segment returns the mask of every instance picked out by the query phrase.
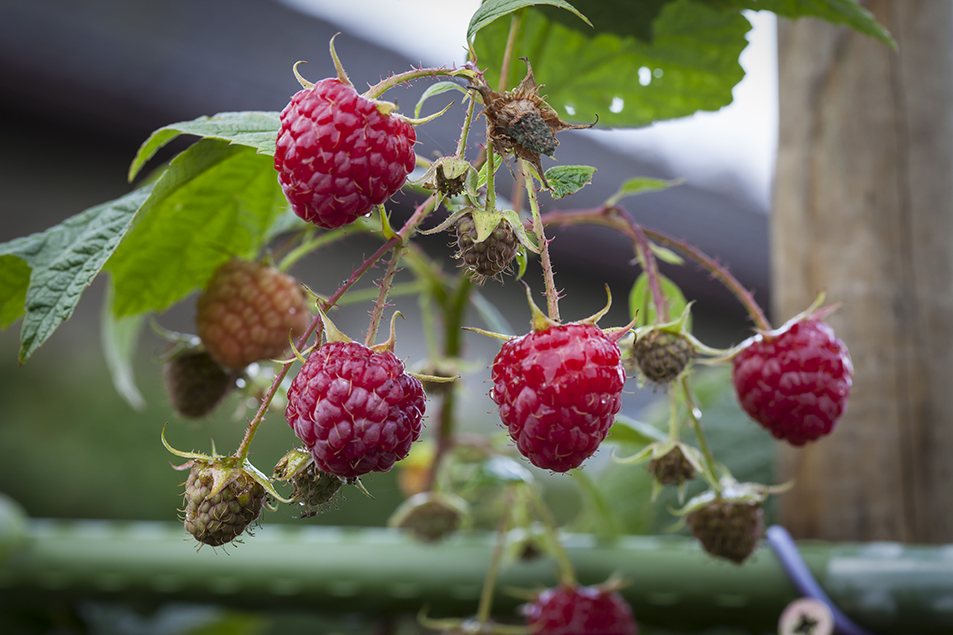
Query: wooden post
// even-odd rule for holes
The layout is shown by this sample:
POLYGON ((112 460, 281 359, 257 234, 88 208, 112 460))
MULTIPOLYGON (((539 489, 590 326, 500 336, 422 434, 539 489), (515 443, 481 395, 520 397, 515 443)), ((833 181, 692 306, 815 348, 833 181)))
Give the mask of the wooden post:
POLYGON ((953 541, 953 45, 953 2, 946 0, 874 0, 864 4, 898 41, 899 53, 868 37, 812 19, 779 24, 780 141, 772 230, 773 318, 777 325, 807 307, 819 291, 827 291, 827 301, 844 303, 828 320, 850 349, 855 367, 853 392, 848 411, 832 435, 803 449, 781 448, 779 480, 796 479, 794 490, 782 496, 780 521, 796 537, 835 540, 892 540, 933 543, 953 541))

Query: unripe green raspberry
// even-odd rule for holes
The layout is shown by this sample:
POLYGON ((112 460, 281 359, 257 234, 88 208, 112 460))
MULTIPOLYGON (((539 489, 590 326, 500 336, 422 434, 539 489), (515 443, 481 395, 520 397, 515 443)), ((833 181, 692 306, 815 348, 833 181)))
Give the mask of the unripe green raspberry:
POLYGON ((693 344, 687 339, 679 334, 661 330, 652 330, 635 342, 632 353, 642 374, 647 380, 656 384, 667 384, 675 380, 687 366, 694 357, 696 352, 693 344))
POLYGON ((185 418, 199 418, 210 414, 222 400, 235 386, 236 373, 230 373, 215 362, 206 351, 194 350, 187 350, 172 357, 164 363, 163 374, 172 407, 178 416, 185 418))
POLYGON ((300 337, 308 327, 310 316, 303 291, 294 278, 265 264, 233 259, 217 269, 203 294, 198 300, 196 322, 199 336, 212 358, 223 367, 238 370, 254 362, 278 357, 289 348, 289 333, 292 338, 300 337))
POLYGON ((456 225, 457 243, 458 251, 454 258, 462 260, 463 265, 476 280, 481 281, 488 277, 494 277, 506 270, 516 256, 519 245, 518 238, 507 220, 501 220, 486 239, 481 242, 476 242, 478 233, 471 213, 461 215, 456 225))

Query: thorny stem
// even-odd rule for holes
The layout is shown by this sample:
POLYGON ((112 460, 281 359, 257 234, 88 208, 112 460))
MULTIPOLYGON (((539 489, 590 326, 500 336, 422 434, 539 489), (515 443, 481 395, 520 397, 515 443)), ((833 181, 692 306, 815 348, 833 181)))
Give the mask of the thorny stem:
POLYGON ((495 583, 502 562, 508 534, 508 526, 513 506, 513 493, 509 491, 505 503, 504 510, 497 529, 497 539, 491 559, 489 568, 485 577, 477 612, 476 619, 478 624, 483 625, 488 623, 490 619, 495 583))
POLYGON ((472 122, 476 101, 471 92, 467 108, 466 114, 455 154, 456 157, 461 159, 465 158, 465 154, 469 132, 472 122))
MULTIPOLYGON (((771 326, 759 305, 755 301, 750 292, 722 265, 685 241, 670 236, 660 231, 638 226, 648 239, 679 252, 684 256, 694 261, 718 280, 736 297, 746 310, 757 328, 763 330, 771 330, 771 326)), ((635 224, 626 210, 619 206, 579 210, 558 210, 549 212, 543 216, 543 224, 550 225, 592 224, 612 228, 628 236, 635 242, 634 228, 635 224)))
POLYGON ((474 70, 469 68, 451 69, 445 68, 420 68, 393 75, 372 86, 365 92, 363 96, 369 99, 376 99, 388 90, 402 83, 415 79, 425 77, 447 76, 452 77, 463 77, 468 80, 472 80, 477 77, 478 73, 474 70))
POLYGON ((398 244, 394 249, 386 271, 380 282, 380 291, 371 316, 371 319, 365 339, 365 346, 371 347, 375 340, 384 308, 387 304, 387 296, 391 289, 394 276, 396 274, 401 257, 402 248, 402 244, 398 244))
POLYGON ((705 468, 707 479, 716 493, 720 495, 723 489, 717 476, 714 459, 703 432, 701 426, 699 419, 699 410, 695 404, 687 382, 687 377, 683 375, 679 380, 680 387, 685 397, 687 412, 691 426, 696 434, 697 440, 705 462, 705 468))
POLYGON ((669 424, 670 440, 674 441, 678 441, 680 436, 680 422, 677 395, 673 391, 669 393, 670 407, 670 417, 669 424))
MULTIPOLYGON (((417 207, 414 213, 397 234, 389 239, 353 273, 349 279, 342 284, 334 294, 322 303, 322 310, 327 311, 381 258, 389 251, 404 244, 412 232, 433 208, 436 198, 433 194, 417 207)), ((292 364, 283 364, 272 383, 253 419, 250 423, 235 455, 239 460, 247 458, 251 443, 282 381, 289 371, 292 364)), ((314 318, 308 329, 295 345, 299 350, 303 350, 309 339, 323 324, 319 313, 314 318)))
POLYGON ((670 319, 667 302, 660 283, 660 275, 656 259, 641 227, 632 223, 634 242, 636 252, 643 269, 646 273, 648 280, 648 285, 656 311, 656 320, 661 323, 667 323, 670 319))
POLYGON ((519 171, 525 182, 532 216, 533 230, 535 232, 537 241, 541 249, 540 255, 546 291, 548 315, 554 322, 560 322, 558 303, 559 295, 555 285, 553 269, 548 248, 548 241, 545 235, 533 178, 530 166, 524 158, 519 160, 519 171))

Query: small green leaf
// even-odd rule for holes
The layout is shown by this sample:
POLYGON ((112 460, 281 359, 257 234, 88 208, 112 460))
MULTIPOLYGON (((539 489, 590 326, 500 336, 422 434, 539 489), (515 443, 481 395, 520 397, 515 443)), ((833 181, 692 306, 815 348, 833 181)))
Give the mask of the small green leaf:
POLYGON ((147 161, 160 149, 181 134, 187 134, 223 140, 235 144, 251 147, 261 154, 274 155, 277 137, 280 126, 280 112, 245 111, 220 113, 213 116, 203 116, 191 121, 175 123, 156 130, 141 146, 130 167, 128 179, 132 181, 147 161))
POLYGON ((146 314, 139 314, 118 319, 114 317, 112 306, 114 295, 113 286, 110 282, 101 313, 101 337, 104 355, 114 386, 121 397, 134 409, 140 411, 144 409, 146 403, 135 383, 133 360, 140 332, 145 320, 146 314))
MULTIPOLYGON (((477 183, 476 187, 473 189, 478 189, 483 187, 487 184, 489 169, 489 163, 487 160, 481 167, 478 174, 477 183)), ((505 158, 498 155, 497 154, 493 163, 494 169, 494 174, 505 161, 505 158)))
POLYGON ((597 169, 591 166, 573 165, 566 166, 557 166, 546 170, 545 177, 550 186, 551 194, 554 199, 559 199, 572 194, 591 182, 592 176, 597 169))
POLYGON ((605 201, 604 207, 612 207, 617 205, 619 201, 626 197, 642 193, 656 191, 660 191, 685 182, 681 179, 666 180, 643 177, 635 177, 624 182, 615 194, 605 201))
POLYGON ((667 437, 663 431, 651 424, 621 415, 617 415, 606 440, 607 442, 641 446, 645 446, 658 441, 665 441, 667 437))
POLYGON ((16 239, 0 246, 0 256, 13 256, 21 260, 30 270, 29 286, 22 297, 23 265, 15 265, 14 270, 1 279, 6 290, 0 294, 3 299, 3 319, 15 318, 19 312, 15 304, 15 298, 23 297, 23 311, 24 319, 21 330, 20 363, 26 361, 73 312, 83 292, 92 281, 126 234, 137 211, 150 193, 150 187, 145 187, 134 191, 118 199, 90 208, 43 232, 16 239))
POLYGON ((680 266, 684 264, 684 259, 672 250, 661 246, 653 242, 649 242, 649 247, 656 258, 670 264, 680 266))
POLYGON ((571 12, 586 23, 592 26, 588 19, 565 0, 484 0, 481 5, 473 15, 468 26, 467 35, 467 42, 472 41, 477 32, 499 18, 523 8, 542 4, 551 5, 571 12))
POLYGON ((148 200, 143 204, 138 223, 110 260, 108 267, 114 277, 116 296, 114 306, 117 317, 147 312, 160 312, 206 283, 216 267, 231 257, 254 257, 274 224, 288 205, 280 189, 270 157, 258 154, 252 148, 211 139, 203 139, 179 154, 156 183, 148 200))
POLYGON ((415 113, 414 118, 419 118, 421 110, 423 105, 429 98, 452 90, 457 90, 465 95, 469 94, 466 88, 455 82, 445 81, 432 84, 428 87, 421 96, 415 108, 415 113))
MULTIPOLYGON (((654 302, 649 287, 647 274, 643 272, 638 277, 630 292, 629 299, 630 316, 635 317, 637 312, 636 328, 663 321, 657 317, 654 302)), ((662 294, 664 295, 669 314, 669 320, 675 319, 682 314, 687 303, 684 295, 678 286, 668 278, 660 275, 659 277, 662 294)))

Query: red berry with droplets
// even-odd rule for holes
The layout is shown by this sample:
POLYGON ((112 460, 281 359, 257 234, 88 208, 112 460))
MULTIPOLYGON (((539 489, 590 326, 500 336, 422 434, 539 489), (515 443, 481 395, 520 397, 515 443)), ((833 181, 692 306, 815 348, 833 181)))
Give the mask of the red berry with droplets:
POLYGON ((288 391, 287 419, 297 436, 311 452, 317 469, 344 478, 354 478, 368 473, 389 471, 395 462, 406 457, 413 441, 417 440, 421 431, 421 420, 425 410, 425 395, 420 381, 406 373, 402 362, 390 351, 378 352, 356 342, 330 342, 313 351, 295 377, 288 391))
POLYGON ((494 361, 492 369, 493 387, 489 395, 498 406, 501 419, 520 452, 538 467, 564 473, 578 466, 595 451, 605 438, 621 406, 621 394, 625 380, 619 346, 594 325, 581 322, 554 326, 506 341, 494 361))
POLYGON ((741 407, 756 421, 777 437, 798 447, 830 433, 846 409, 852 385, 852 363, 846 346, 837 338, 829 325, 816 319, 807 319, 780 330, 755 336, 733 359, 732 379, 741 407))
POLYGON ((595 587, 561 586, 545 590, 531 603, 521 608, 533 635, 637 635, 638 631, 631 607, 618 593, 610 589, 595 587))
POLYGON ((414 145, 416 140, 415 129, 404 120, 381 111, 377 103, 358 94, 354 87, 336 78, 326 78, 296 93, 282 112, 274 162, 282 189, 298 216, 323 228, 332 229, 352 223, 399 190, 416 163, 414 145))

